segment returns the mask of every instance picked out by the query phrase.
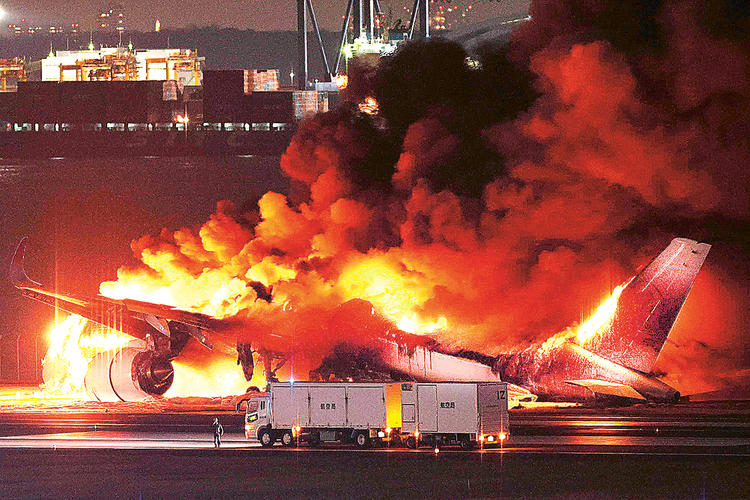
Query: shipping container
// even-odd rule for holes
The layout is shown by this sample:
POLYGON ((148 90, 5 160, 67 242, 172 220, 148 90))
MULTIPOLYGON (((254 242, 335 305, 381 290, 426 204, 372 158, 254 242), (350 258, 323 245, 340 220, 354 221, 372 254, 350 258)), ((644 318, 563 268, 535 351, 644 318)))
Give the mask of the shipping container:
POLYGON ((328 92, 312 90, 300 90, 294 92, 293 100, 296 120, 301 120, 318 113, 328 112, 328 92))
POLYGON ((106 86, 101 87, 104 93, 105 109, 105 122, 142 123, 149 123, 148 86, 149 82, 137 81, 118 81, 116 82, 106 82, 106 86))
POLYGON ((285 91, 280 91, 276 92, 256 92, 246 96, 245 101, 243 120, 242 121, 250 123, 293 123, 296 121, 293 101, 293 92, 285 91))
POLYGON ((244 92, 247 94, 260 91, 279 91, 278 69, 266 69, 264 70, 256 69, 254 70, 244 70, 244 92))
POLYGON ((244 102, 244 72, 240 70, 211 70, 204 72, 203 81, 204 121, 211 123, 238 122, 242 121, 244 102))
POLYGON ((39 123, 47 123, 56 121, 56 116, 59 111, 61 102, 59 85, 55 82, 28 81, 18 83, 18 93, 20 97, 18 122, 39 123))

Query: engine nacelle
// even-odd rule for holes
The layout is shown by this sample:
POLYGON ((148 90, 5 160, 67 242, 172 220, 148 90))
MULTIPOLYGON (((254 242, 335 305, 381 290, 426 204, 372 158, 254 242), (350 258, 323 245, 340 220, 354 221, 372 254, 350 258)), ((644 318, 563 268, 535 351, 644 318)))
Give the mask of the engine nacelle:
POLYGON ((172 384, 174 377, 174 370, 170 360, 166 358, 156 356, 154 351, 129 346, 116 351, 108 351, 97 354, 90 362, 88 370, 84 378, 84 387, 90 399, 104 402, 135 401, 144 399, 151 395, 163 395, 172 384))

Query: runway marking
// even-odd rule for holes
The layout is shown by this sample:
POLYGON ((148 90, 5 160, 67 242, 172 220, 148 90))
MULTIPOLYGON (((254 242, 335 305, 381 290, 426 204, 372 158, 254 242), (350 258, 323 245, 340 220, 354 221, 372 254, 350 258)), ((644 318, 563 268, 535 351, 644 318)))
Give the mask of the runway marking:
MULTIPOLYGON (((589 455, 675 456, 715 456, 750 457, 750 439, 742 438, 645 437, 576 436, 518 436, 510 443, 503 447, 475 450, 476 453, 589 455)), ((5 437, 0 438, 0 448, 31 449, 99 449, 126 450, 149 449, 172 450, 209 450, 213 448, 212 436, 207 433, 151 433, 139 432, 127 433, 112 431, 79 432, 5 437)), ((378 448, 363 450, 350 447, 326 447, 314 449, 306 447, 264 449, 257 442, 245 440, 243 435, 225 436, 221 450, 253 450, 272 453, 295 452, 307 452, 330 453, 334 452, 405 453, 435 453, 431 448, 412 450, 401 448, 378 448)), ((442 448, 441 453, 468 453, 459 449, 442 448)))

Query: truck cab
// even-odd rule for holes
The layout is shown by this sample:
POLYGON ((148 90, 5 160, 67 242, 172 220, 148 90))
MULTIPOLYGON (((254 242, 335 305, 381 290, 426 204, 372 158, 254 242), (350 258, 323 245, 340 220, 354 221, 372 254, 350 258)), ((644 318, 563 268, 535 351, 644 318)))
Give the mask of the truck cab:
POLYGON ((260 439, 259 432, 260 429, 268 428, 270 423, 271 407, 272 402, 270 396, 257 396, 247 400, 247 407, 245 415, 245 435, 247 439, 260 439))

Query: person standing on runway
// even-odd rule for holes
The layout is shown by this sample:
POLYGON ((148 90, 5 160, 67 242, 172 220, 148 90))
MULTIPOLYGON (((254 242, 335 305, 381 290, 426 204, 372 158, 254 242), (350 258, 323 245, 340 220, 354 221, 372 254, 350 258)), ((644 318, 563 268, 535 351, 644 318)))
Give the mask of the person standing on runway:
POLYGON ((221 438, 224 432, 223 427, 217 418, 215 418, 212 425, 214 429, 214 447, 219 448, 221 445, 221 438))

